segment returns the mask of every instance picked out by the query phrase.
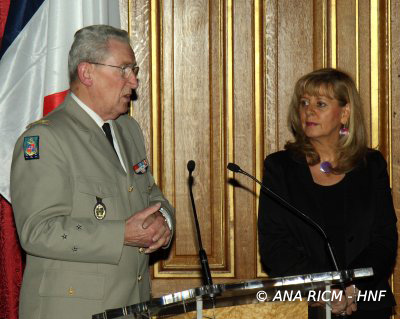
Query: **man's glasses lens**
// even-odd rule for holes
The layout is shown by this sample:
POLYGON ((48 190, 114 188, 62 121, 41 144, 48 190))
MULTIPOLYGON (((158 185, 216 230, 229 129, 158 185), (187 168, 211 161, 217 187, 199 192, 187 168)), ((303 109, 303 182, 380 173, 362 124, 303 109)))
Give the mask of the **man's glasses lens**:
POLYGON ((122 69, 123 73, 123 77, 125 78, 129 78, 132 73, 132 71, 134 75, 137 76, 139 72, 139 67, 137 66, 126 66, 122 69))
POLYGON ((122 77, 126 79, 128 79, 132 73, 132 71, 134 75, 137 76, 139 72, 139 66, 135 65, 128 65, 123 67, 106 64, 101 63, 97 62, 87 62, 89 63, 97 65, 106 66, 120 69, 122 73, 122 77))

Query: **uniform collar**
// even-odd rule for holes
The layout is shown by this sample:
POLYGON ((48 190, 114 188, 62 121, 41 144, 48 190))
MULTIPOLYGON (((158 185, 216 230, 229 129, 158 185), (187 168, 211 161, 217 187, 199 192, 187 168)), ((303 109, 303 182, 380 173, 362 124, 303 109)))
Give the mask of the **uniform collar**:
POLYGON ((71 96, 75 101, 95 122, 101 129, 104 124, 104 123, 108 123, 112 124, 113 121, 112 120, 104 121, 99 115, 83 102, 74 94, 71 91, 71 96))

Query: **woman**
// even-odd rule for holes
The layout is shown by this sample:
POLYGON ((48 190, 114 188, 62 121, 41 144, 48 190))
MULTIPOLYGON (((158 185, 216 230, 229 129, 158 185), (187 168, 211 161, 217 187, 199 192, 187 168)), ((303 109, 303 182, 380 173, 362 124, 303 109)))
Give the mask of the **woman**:
MULTIPOLYGON (((321 226, 327 233, 337 257, 339 269, 352 269, 373 266, 374 276, 368 279, 361 280, 345 290, 350 297, 359 290, 386 290, 385 297, 378 301, 353 303, 354 298, 333 302, 333 314, 348 315, 352 318, 389 318, 394 304, 394 300, 388 281, 395 260, 397 245, 396 217, 394 211, 385 160, 380 152, 367 148, 367 139, 360 98, 353 81, 346 73, 333 69, 322 69, 310 73, 300 78, 296 84, 289 111, 288 120, 294 136, 294 141, 286 143, 284 151, 274 153, 265 158, 263 183, 294 206, 304 212, 321 226)), ((270 276, 285 276, 335 270, 321 234, 312 226, 279 203, 267 194, 262 192, 260 198, 258 226, 260 255, 264 268, 270 276)))

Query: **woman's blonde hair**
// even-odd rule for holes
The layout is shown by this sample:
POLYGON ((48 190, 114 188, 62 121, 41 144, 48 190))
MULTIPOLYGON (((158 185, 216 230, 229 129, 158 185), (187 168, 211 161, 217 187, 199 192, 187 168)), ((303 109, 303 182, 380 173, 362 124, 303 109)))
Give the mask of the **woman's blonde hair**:
POLYGON ((320 158, 304 132, 301 123, 299 110, 301 98, 306 94, 312 96, 326 96, 330 98, 338 100, 340 106, 344 107, 348 104, 350 107, 350 114, 348 122, 344 125, 349 129, 349 135, 340 137, 337 147, 337 164, 333 169, 333 173, 345 173, 351 170, 364 158, 367 148, 367 138, 361 100, 353 80, 350 76, 343 72, 332 68, 324 68, 312 72, 303 76, 297 81, 289 108, 288 119, 288 123, 294 136, 294 142, 287 142, 284 148, 292 151, 298 155, 303 155, 307 158, 309 165, 314 165, 320 162, 320 158))

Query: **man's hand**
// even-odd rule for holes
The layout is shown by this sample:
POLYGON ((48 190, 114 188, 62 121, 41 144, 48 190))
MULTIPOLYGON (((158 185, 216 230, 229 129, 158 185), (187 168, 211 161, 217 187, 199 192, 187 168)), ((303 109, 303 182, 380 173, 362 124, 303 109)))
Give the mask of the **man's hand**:
POLYGON ((152 227, 156 230, 156 234, 153 237, 153 244, 148 247, 145 252, 150 253, 157 250, 162 247, 168 244, 170 239, 171 233, 166 220, 162 214, 158 211, 153 214, 147 217, 143 224, 143 228, 146 229, 152 227))
POLYGON ((150 253, 169 243, 170 231, 166 222, 162 215, 158 210, 162 206, 158 203, 143 210, 133 215, 125 221, 125 229, 124 244, 127 245, 147 248, 144 253, 150 253))

